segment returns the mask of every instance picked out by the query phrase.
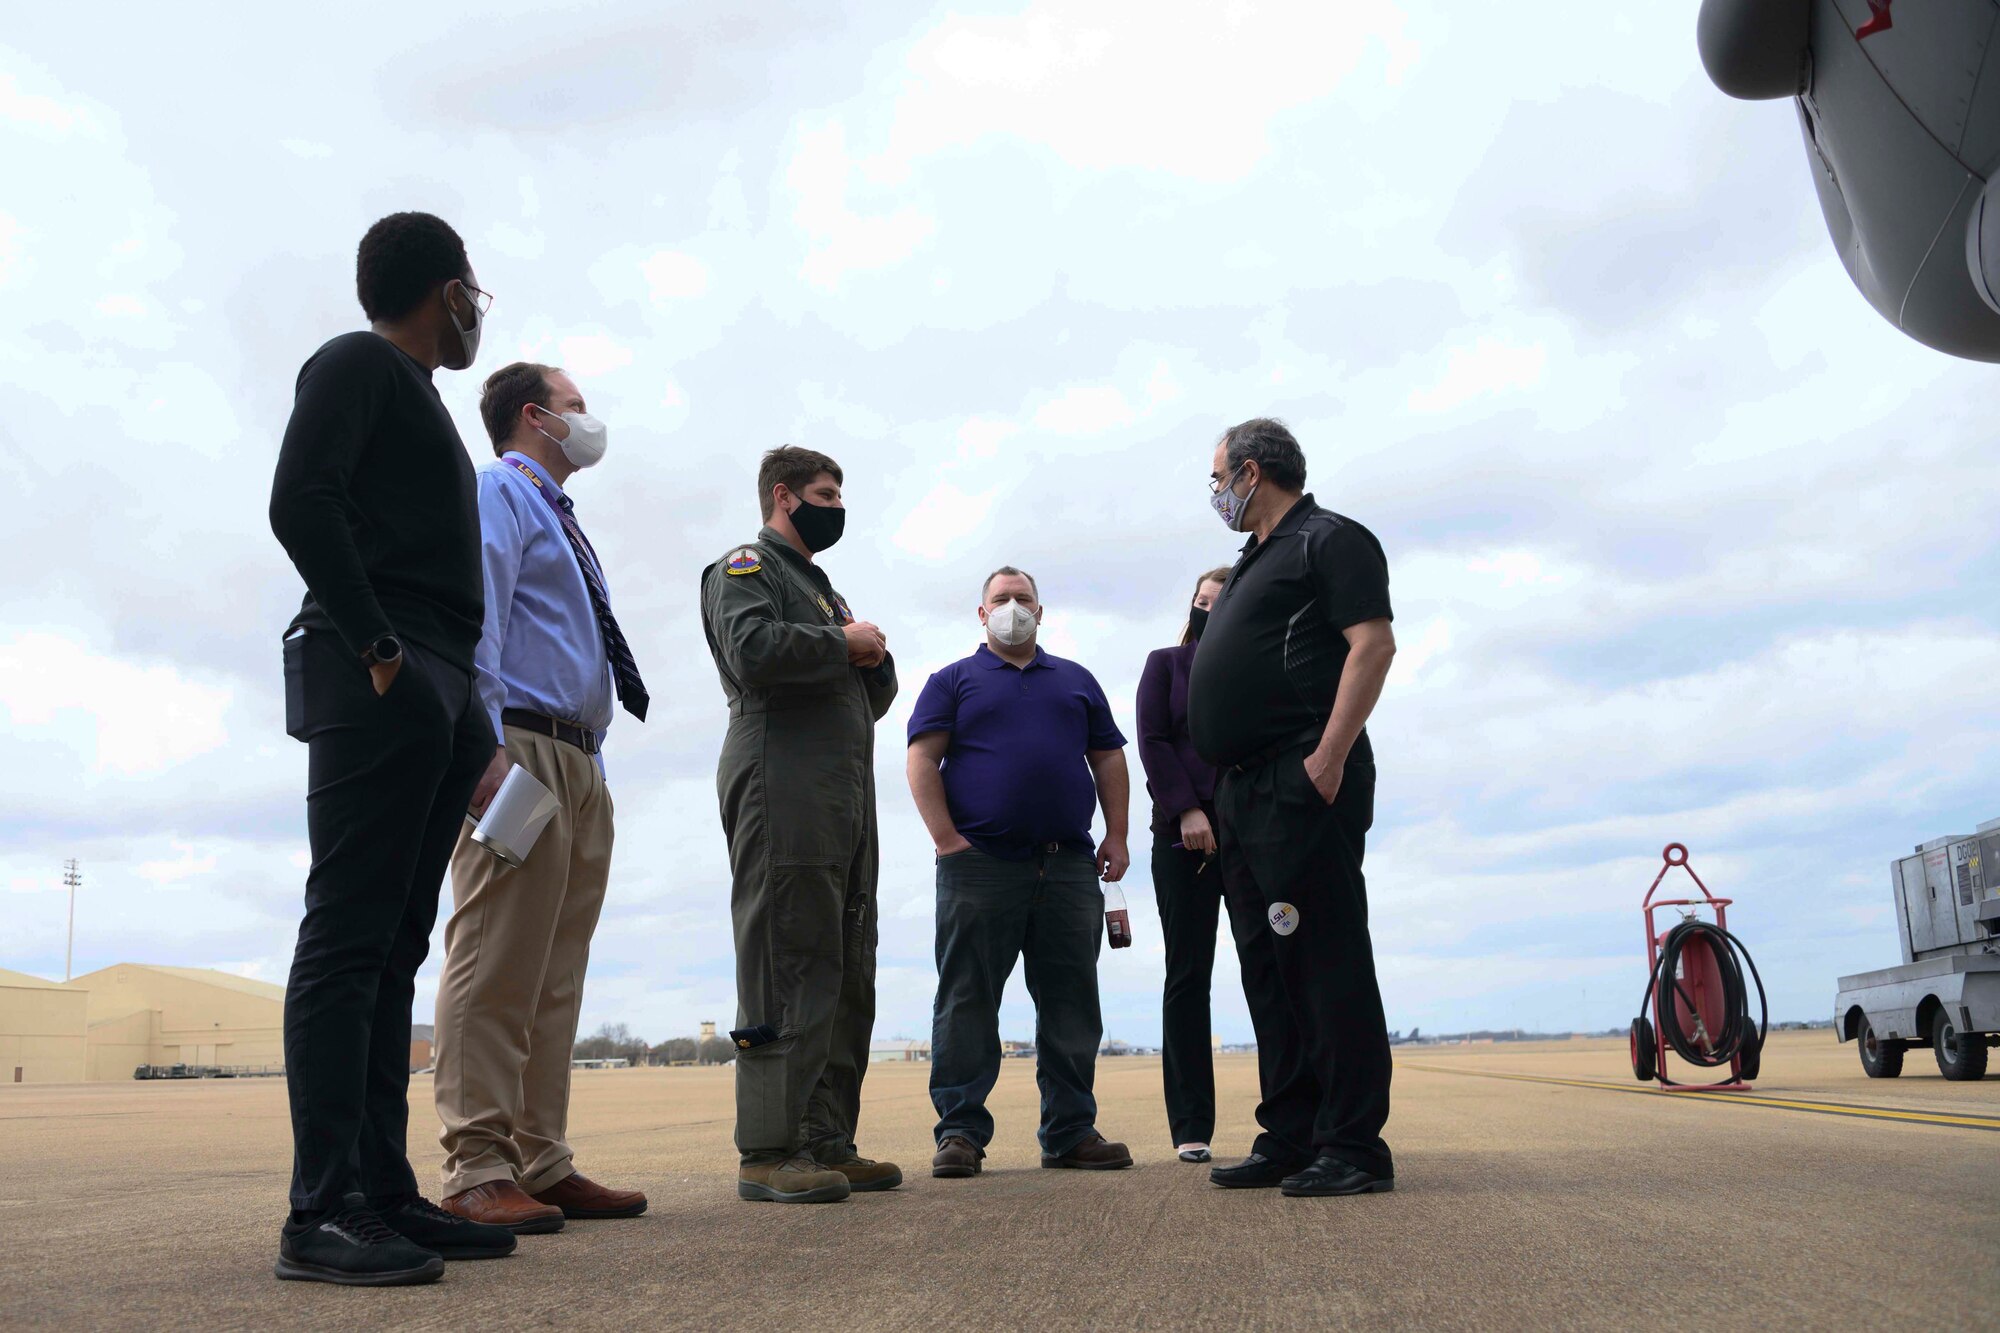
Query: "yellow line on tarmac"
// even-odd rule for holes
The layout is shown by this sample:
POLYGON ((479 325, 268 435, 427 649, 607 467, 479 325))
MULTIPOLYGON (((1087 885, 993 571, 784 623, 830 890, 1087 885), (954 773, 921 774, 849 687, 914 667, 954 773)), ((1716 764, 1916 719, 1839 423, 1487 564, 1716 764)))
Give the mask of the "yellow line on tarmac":
POLYGON ((1631 1086, 1601 1081, 1459 1069, 1411 1064, 1401 1066, 1416 1071, 1597 1089, 1614 1092, 1647 1094, 1683 1100, 1720 1101, 1743 1105, 1856 1118, 1895 1121, 2000 1132, 2000 1117, 1957 1115, 1890 1108, 1745 1095, 1737 1093, 1663 1090, 1652 1084, 1631 1086))

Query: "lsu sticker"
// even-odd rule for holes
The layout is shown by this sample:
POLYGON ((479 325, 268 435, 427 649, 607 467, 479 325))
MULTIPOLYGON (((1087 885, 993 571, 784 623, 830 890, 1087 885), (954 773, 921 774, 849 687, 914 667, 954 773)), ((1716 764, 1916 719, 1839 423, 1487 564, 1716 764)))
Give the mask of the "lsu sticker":
POLYGON ((727 574, 734 576, 758 573, 761 569, 761 562, 758 554, 754 548, 746 546, 738 549, 730 554, 727 558, 725 567, 727 574))
POLYGON ((1268 920, 1273 931, 1282 937, 1291 935, 1298 927, 1300 919, 1298 909, 1290 903, 1280 902, 1272 905, 1268 912, 1268 920))

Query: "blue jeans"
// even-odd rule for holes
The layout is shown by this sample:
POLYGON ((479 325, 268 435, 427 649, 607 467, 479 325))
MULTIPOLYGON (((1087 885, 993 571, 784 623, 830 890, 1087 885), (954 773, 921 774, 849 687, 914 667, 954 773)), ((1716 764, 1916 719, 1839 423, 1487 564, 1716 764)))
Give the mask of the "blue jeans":
POLYGON ((983 1150, 993 1136, 993 1119, 984 1106, 1001 1069, 998 1012, 1005 985, 1017 958, 1025 958, 1025 981, 1036 1006, 1037 1083, 1041 1094, 1040 1143, 1045 1154, 1064 1155, 1095 1131, 1094 1064, 1102 1034, 1096 966, 1103 935, 1103 900, 1092 857, 1058 849, 1042 849, 1028 862, 997 859, 974 849, 938 861, 936 958, 940 979, 934 1007, 930 1092, 939 1117, 935 1137, 962 1136, 983 1150))

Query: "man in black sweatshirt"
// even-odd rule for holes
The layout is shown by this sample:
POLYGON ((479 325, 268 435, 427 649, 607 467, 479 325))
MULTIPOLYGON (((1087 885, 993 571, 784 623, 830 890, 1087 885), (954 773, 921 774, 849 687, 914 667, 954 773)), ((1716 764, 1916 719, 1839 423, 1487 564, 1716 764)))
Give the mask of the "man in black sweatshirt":
POLYGON ((287 733, 309 744, 307 819, 312 858, 284 1013, 286 1069, 295 1142, 290 1217, 283 1228, 277 1276, 355 1285, 396 1285, 436 1280, 446 1258, 498 1257, 514 1250, 513 1233, 448 1215, 421 1197, 406 1155, 408 1062, 414 975, 426 955, 445 869, 471 795, 497 744, 474 685, 473 655, 484 613, 474 468, 431 379, 436 366, 462 370, 473 363, 488 297, 478 289, 459 235, 434 215, 399 212, 371 226, 358 248, 357 291, 371 328, 329 340, 302 367, 274 478, 269 521, 309 590, 284 639, 287 733))

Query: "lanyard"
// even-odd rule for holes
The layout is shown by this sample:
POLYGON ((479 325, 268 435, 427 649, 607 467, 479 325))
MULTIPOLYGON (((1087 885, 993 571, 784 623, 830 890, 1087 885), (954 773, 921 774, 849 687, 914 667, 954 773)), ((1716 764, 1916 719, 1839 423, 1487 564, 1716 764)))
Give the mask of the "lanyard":
POLYGON ((580 543, 583 551, 587 551, 601 578, 601 562, 596 556, 594 548, 570 514, 566 513, 551 494, 538 474, 529 466, 518 460, 506 460, 530 480, 557 518, 560 526, 580 543))

